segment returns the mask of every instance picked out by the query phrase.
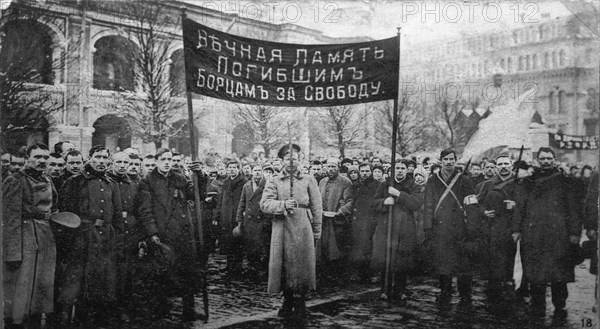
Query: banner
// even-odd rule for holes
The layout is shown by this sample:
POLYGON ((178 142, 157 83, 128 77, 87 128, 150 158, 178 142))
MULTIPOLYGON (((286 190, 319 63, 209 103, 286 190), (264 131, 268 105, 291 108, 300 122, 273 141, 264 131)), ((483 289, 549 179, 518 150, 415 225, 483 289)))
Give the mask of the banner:
POLYGON ((569 135, 549 133, 550 146, 554 148, 564 149, 583 150, 594 150, 598 149, 599 141, 599 136, 585 136, 569 135))
POLYGON ((309 45, 278 43, 241 37, 221 32, 199 24, 189 19, 183 19, 183 34, 187 85, 190 92, 240 103, 282 106, 328 106, 363 103, 397 98, 399 59, 398 37, 369 42, 328 45, 309 45))

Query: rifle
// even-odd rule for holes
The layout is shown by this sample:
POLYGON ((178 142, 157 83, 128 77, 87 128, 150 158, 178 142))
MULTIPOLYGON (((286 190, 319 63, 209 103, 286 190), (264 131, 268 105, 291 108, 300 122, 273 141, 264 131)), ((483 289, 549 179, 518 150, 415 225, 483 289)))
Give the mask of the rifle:
MULTIPOLYGON (((293 159, 292 161, 293 155, 292 139, 291 130, 291 126, 289 122, 288 121, 287 125, 289 141, 289 146, 288 150, 290 153, 289 163, 290 165, 290 171, 292 171, 293 165, 293 159)), ((290 172, 290 199, 293 199, 293 172, 290 172)), ((293 211, 293 209, 287 212, 292 215, 293 211)))
POLYGON ((519 156, 517 162, 514 163, 516 164, 513 168, 515 172, 514 183, 517 184, 518 182, 518 170, 519 170, 517 166, 522 159, 522 157, 524 150, 524 146, 523 143, 520 149, 519 156))

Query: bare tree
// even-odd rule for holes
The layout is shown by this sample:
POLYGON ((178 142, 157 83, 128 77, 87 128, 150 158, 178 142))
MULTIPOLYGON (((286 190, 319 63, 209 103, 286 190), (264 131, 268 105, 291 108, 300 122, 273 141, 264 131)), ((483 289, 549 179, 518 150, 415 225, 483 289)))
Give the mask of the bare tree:
POLYGON ((356 107, 346 105, 340 106, 327 107, 318 111, 320 117, 325 131, 329 138, 325 143, 328 146, 335 146, 339 151, 341 156, 345 158, 345 153, 348 149, 356 146, 365 141, 368 136, 367 123, 367 112, 365 108, 361 110, 356 107))
POLYGON ((290 119, 285 116, 285 108, 262 105, 256 105, 236 104, 238 111, 234 114, 235 121, 248 127, 253 133, 254 138, 253 143, 261 145, 265 151, 265 158, 269 157, 270 150, 280 145, 283 141, 288 139, 287 132, 287 121, 290 119))
POLYGON ((0 33, 0 95, 0 123, 2 146, 6 146, 6 141, 12 134, 25 131, 33 132, 37 130, 45 130, 53 119, 52 115, 64 108, 63 94, 56 88, 51 87, 55 79, 54 73, 60 71, 64 66, 67 59, 64 52, 61 56, 53 57, 51 39, 43 36, 40 22, 59 19, 52 15, 50 5, 37 4, 33 5, 19 2, 14 2, 3 15, 3 23, 0 33))
POLYGON ((142 138, 144 142, 153 143, 157 149, 162 147, 162 142, 168 138, 179 134, 185 125, 174 126, 173 124, 183 111, 185 103, 182 99, 173 97, 171 82, 169 76, 170 52, 176 36, 169 34, 168 30, 180 23, 174 20, 163 3, 155 0, 139 0, 133 2, 120 4, 127 7, 127 12, 135 22, 135 27, 130 30, 130 38, 137 40, 139 48, 131 44, 129 54, 133 55, 134 70, 139 90, 126 96, 123 107, 133 126, 132 132, 142 138))
MULTIPOLYGON (((426 140, 423 136, 423 131, 427 123, 426 118, 423 112, 423 104, 416 101, 409 101, 405 96, 399 104, 398 115, 398 119, 396 152, 404 157, 426 146, 426 140)), ((380 144, 390 148, 392 143, 393 109, 392 103, 388 101, 375 108, 375 138, 380 144)))
MULTIPOLYGON (((475 110, 479 104, 478 99, 470 103, 465 100, 457 100, 451 101, 447 100, 443 100, 433 104, 433 108, 428 109, 429 113, 435 113, 430 121, 430 125, 438 134, 442 136, 445 145, 440 145, 443 147, 449 147, 455 149, 465 145, 473 132, 472 124, 466 121, 466 117, 460 114, 466 109, 475 110)), ((476 123, 475 124, 476 131, 476 123)))

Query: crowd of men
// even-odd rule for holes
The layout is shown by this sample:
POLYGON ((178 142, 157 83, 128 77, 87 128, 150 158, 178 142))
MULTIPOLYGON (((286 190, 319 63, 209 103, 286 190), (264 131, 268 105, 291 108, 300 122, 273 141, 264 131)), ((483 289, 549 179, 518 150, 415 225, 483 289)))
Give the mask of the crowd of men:
POLYGON ((299 162, 300 146, 283 146, 272 161, 225 159, 215 156, 193 162, 172 150, 160 149, 152 155, 110 151, 102 146, 94 146, 86 157, 69 142, 60 142, 50 151, 45 144, 31 144, 23 154, 2 154, 2 171, 5 319, 14 327, 39 327, 42 313, 59 328, 112 316, 126 322, 139 313, 144 300, 157 299, 147 316, 161 317, 170 311, 169 297, 182 297, 183 321, 199 319, 194 306, 194 294, 202 289, 199 278, 208 253, 219 252, 227 257, 226 278, 233 280, 267 281, 268 293, 283 293, 284 301, 279 316, 304 318, 306 294, 320 285, 336 285, 352 282, 381 283, 383 299, 403 302, 410 296, 407 287, 410 277, 427 274, 439 278, 439 303, 450 303, 455 276, 461 303, 470 304, 474 274, 486 279, 489 302, 527 297, 531 316, 544 317, 546 286, 550 284, 555 318, 566 317, 567 282, 574 282, 574 267, 581 262, 580 237, 584 228, 589 239, 597 240, 598 196, 598 174, 589 166, 559 169, 555 152, 549 148, 538 149, 534 162, 517 161, 505 153, 481 163, 458 164, 455 150, 443 150, 438 159, 402 159, 393 164, 378 157, 317 159, 304 166, 299 162), (524 275, 516 296, 513 270, 518 242, 524 275), (197 208, 201 213, 204 245, 198 245, 197 208), (198 182, 200 207, 195 207, 194 181, 198 182), (80 226, 71 225, 68 212, 79 216, 80 226))

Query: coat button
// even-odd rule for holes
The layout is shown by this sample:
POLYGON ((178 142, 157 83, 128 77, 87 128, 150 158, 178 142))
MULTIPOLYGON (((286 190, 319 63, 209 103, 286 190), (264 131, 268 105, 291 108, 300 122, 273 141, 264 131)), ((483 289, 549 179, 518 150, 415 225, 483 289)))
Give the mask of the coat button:
POLYGON ((100 191, 104 191, 104 189, 100 189, 100 191))
POLYGON ((105 201, 102 199, 99 201, 103 203, 105 201))
POLYGON ((101 213, 103 213, 103 210, 98 211, 101 213))

